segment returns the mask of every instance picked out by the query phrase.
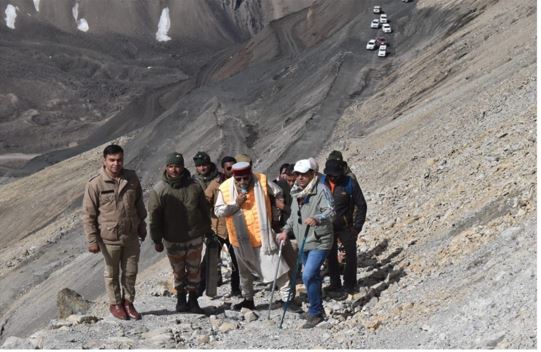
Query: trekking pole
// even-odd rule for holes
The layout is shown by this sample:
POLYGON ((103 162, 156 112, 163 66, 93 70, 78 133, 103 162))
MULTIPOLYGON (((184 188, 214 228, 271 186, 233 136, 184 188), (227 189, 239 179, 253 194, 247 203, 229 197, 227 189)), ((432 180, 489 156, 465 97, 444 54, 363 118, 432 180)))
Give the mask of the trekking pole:
POLYGON ((281 329, 289 303, 290 303, 292 294, 296 285, 296 278, 298 269, 301 262, 301 257, 304 251, 304 246, 306 241, 310 226, 308 224, 305 231, 303 240, 298 254, 296 263, 292 277, 291 282, 290 289, 289 289, 287 301, 285 303, 284 308, 279 327, 281 329))
POLYGON ((272 302, 273 302, 273 297, 276 285, 276 281, 279 270, 281 258, 282 248, 284 244, 284 241, 281 241, 280 243, 278 255, 278 261, 275 272, 274 277, 270 298, 269 304, 268 315, 267 320, 271 319, 270 318, 272 302))

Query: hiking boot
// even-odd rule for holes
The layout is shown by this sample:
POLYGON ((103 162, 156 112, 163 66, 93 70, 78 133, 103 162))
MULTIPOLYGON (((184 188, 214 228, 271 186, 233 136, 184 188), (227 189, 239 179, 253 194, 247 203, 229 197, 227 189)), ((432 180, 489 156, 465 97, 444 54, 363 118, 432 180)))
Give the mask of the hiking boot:
MULTIPOLYGON (((303 311, 300 305, 299 305, 294 301, 290 301, 287 305, 287 311, 294 313, 303 313, 303 311)), ((283 310, 286 305, 286 302, 282 301, 282 308, 283 310)))
POLYGON ((327 292, 339 292, 343 290, 343 288, 341 284, 332 284, 324 288, 324 291, 327 292))
POLYGON ((188 310, 187 300, 186 293, 184 292, 179 292, 178 294, 177 292, 177 297, 176 312, 182 313, 183 312, 187 312, 188 310))
POLYGON ((189 293, 188 304, 188 309, 190 313, 199 314, 204 314, 204 312, 200 307, 197 299, 198 297, 196 293, 197 292, 191 292, 189 293))
POLYGON ((113 316, 118 319, 123 320, 129 320, 128 316, 122 304, 111 304, 110 307, 110 311, 113 316))
POLYGON ((141 315, 135 308, 132 302, 128 301, 129 300, 124 300, 123 302, 123 306, 126 313, 128 317, 135 320, 139 320, 141 319, 141 315))
POLYGON ((302 327, 304 329, 309 329, 314 327, 320 323, 324 320, 322 316, 319 314, 317 315, 309 315, 305 323, 302 327))
POLYGON ((344 290, 347 294, 351 294, 352 295, 359 292, 357 288, 353 286, 344 286, 344 290))
POLYGON ((239 311, 243 308, 247 308, 251 310, 255 310, 255 305, 253 300, 249 300, 245 299, 243 301, 237 304, 235 304, 232 306, 233 310, 239 311))

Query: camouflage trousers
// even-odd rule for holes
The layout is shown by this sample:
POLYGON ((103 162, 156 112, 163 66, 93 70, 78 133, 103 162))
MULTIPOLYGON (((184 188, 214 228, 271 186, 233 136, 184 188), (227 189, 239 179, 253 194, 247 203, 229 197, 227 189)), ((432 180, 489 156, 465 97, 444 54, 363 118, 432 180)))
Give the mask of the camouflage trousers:
POLYGON ((200 266, 203 240, 203 236, 186 242, 169 242, 164 240, 164 245, 173 271, 174 279, 174 285, 178 292, 186 291, 191 292, 197 292, 200 284, 200 266))

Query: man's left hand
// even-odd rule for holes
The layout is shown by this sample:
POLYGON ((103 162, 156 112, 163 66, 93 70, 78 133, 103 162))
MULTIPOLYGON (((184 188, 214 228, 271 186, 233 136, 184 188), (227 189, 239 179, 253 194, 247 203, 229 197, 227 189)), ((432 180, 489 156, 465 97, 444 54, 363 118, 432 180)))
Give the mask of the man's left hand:
POLYGON ((311 226, 315 226, 319 224, 319 223, 316 219, 312 217, 309 217, 304 220, 304 224, 311 226))

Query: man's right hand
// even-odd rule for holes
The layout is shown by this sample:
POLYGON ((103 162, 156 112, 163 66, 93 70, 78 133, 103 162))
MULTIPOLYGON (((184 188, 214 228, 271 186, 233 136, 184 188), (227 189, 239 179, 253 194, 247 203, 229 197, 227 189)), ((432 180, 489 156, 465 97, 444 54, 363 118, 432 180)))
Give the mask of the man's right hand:
POLYGON ((284 242, 288 239, 287 232, 282 232, 277 235, 277 239, 278 243, 282 242, 283 240, 284 242))
POLYGON ((156 243, 155 242, 154 247, 157 252, 161 252, 164 250, 164 246, 163 243, 156 243))
POLYGON ((91 243, 89 244, 88 245, 88 251, 95 254, 96 253, 100 252, 100 249, 98 244, 96 243, 91 243))
POLYGON ((240 208, 243 205, 247 198, 247 194, 242 192, 239 192, 236 199, 236 203, 240 208))

